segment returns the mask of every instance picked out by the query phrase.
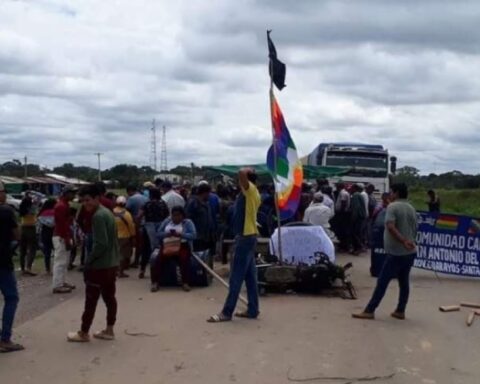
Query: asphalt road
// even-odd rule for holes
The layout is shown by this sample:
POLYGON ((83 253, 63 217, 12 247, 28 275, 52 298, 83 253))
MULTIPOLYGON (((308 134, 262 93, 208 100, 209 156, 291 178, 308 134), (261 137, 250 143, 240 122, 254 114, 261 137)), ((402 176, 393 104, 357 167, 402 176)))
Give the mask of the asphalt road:
MULTIPOLYGON (((44 384, 69 383, 129 383, 155 384, 164 383, 290 383, 294 382, 329 383, 355 382, 354 378, 381 376, 394 376, 373 381, 377 383, 418 383, 427 384, 480 383, 480 319, 469 328, 464 324, 468 311, 445 313, 438 312, 438 305, 456 304, 462 301, 480 301, 478 281, 443 277, 439 280, 431 273, 417 270, 413 273, 411 298, 406 321, 391 319, 389 314, 395 305, 397 286, 393 283, 374 321, 353 320, 350 312, 361 310, 368 299, 375 281, 368 276, 368 257, 340 256, 339 262, 354 261, 353 280, 360 298, 356 302, 333 297, 286 295, 271 295, 261 299, 261 318, 257 320, 236 320, 230 323, 208 324, 204 319, 220 310, 226 291, 218 284, 186 293, 178 289, 165 289, 155 294, 149 293, 147 281, 129 279, 118 282, 119 310, 117 328, 117 340, 113 342, 93 341, 86 345, 70 344, 65 341, 66 332, 78 329, 83 302, 82 290, 62 302, 57 298, 32 312, 24 308, 42 297, 51 297, 48 286, 37 285, 34 293, 24 288, 19 317, 21 324, 15 330, 16 337, 28 348, 24 352, 0 355, 0 382, 44 384), (330 381, 316 378, 328 376, 343 377, 348 379, 330 381), (150 335, 129 336, 125 332, 142 332, 150 335)), ((95 330, 104 326, 105 308, 100 302, 94 325, 95 330)))

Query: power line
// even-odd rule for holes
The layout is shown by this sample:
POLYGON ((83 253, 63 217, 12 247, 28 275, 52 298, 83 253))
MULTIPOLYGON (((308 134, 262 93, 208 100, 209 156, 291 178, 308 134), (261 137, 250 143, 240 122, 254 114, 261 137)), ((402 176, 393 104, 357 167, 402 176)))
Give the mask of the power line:
POLYGON ((151 138, 151 147, 150 164, 152 168, 156 171, 157 171, 157 157, 156 136, 156 127, 155 120, 154 118, 152 122, 151 133, 152 131, 151 138))
POLYGON ((160 167, 161 167, 160 171, 163 172, 168 172, 167 155, 167 145, 166 130, 166 126, 163 126, 162 134, 161 153, 161 163, 160 167))

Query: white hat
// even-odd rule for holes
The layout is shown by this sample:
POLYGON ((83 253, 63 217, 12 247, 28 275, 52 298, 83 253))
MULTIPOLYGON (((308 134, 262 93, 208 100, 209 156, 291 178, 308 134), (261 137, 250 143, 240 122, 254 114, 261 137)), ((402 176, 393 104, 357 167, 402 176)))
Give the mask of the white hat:
POLYGON ((319 200, 323 199, 323 193, 319 191, 317 192, 316 192, 313 196, 315 200, 319 200))
POLYGON ((116 200, 116 204, 119 205, 125 205, 127 201, 126 197, 124 196, 118 196, 116 200))
POLYGON ((204 180, 201 180, 198 184, 198 186, 203 185, 209 185, 208 181, 204 180))

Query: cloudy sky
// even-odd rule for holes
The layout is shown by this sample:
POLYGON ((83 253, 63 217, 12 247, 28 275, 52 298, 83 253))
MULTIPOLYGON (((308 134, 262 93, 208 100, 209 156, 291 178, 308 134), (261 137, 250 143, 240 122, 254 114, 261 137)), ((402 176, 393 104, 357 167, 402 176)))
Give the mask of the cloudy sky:
POLYGON ((0 162, 27 155, 31 162, 52 166, 69 162, 96 167, 95 152, 102 152, 105 168, 117 163, 150 164, 150 123, 155 117, 158 127, 167 125, 168 165, 262 162, 270 140, 266 29, 271 28, 279 56, 287 65, 287 88, 276 94, 300 154, 307 154, 322 141, 357 141, 382 144, 399 158, 399 165, 414 165, 424 173, 456 170, 479 173, 480 123, 480 1, 373 0, 369 1, 193 0, 71 0, 0 0, 0 162))

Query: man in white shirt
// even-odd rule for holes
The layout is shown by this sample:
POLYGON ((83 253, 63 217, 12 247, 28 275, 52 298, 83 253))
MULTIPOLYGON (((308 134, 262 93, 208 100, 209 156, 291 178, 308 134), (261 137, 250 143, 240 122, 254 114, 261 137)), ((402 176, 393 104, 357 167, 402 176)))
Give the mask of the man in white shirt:
POLYGON ((180 206, 183 208, 185 205, 185 201, 182 196, 175 191, 173 189, 171 182, 167 181, 166 181, 162 184, 161 188, 163 193, 162 198, 165 202, 167 205, 170 212, 171 212, 172 208, 176 206, 180 206))
POLYGON ((364 247, 368 247, 369 240, 368 233, 368 219, 370 215, 369 214, 369 198, 368 194, 365 189, 365 185, 362 183, 358 183, 357 186, 359 188, 361 197, 362 197, 365 207, 366 216, 362 225, 362 242, 364 247))
POLYGON ((336 218, 335 233, 340 243, 338 248, 342 251, 349 251, 350 245, 350 235, 349 231, 350 221, 350 194, 346 191, 344 182, 339 182, 336 184, 337 192, 337 197, 335 203, 335 216, 336 218))
POLYGON ((318 226, 322 226, 325 231, 330 238, 333 238, 334 236, 330 229, 330 220, 333 216, 334 213, 331 208, 323 204, 324 196, 321 192, 314 193, 314 199, 311 205, 306 209, 303 221, 310 224, 318 226))

